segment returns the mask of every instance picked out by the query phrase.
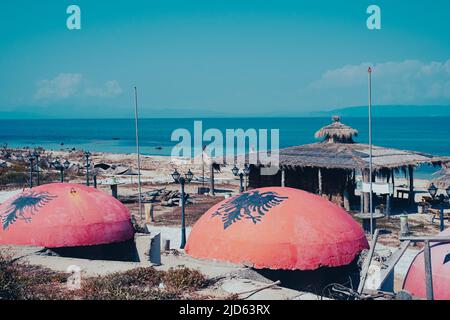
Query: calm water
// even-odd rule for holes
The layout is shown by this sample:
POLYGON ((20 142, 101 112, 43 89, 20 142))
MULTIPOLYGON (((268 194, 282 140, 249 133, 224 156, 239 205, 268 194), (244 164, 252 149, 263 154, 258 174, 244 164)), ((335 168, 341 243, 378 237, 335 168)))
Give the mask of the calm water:
MULTIPOLYGON (((13 147, 36 146, 42 146, 47 149, 76 148, 97 151, 120 153, 135 153, 134 119, 110 119, 108 120, 0 120, 0 143, 7 143, 13 147)), ((330 118, 208 118, 206 119, 141 119, 140 125, 141 153, 151 155, 170 155, 171 149, 177 142, 171 141, 172 131, 178 128, 184 128, 193 132, 194 120, 203 120, 203 131, 209 128, 217 128, 225 134, 225 129, 274 128, 280 129, 280 147, 284 147, 315 142, 314 133, 321 127, 330 123, 330 118)), ((413 150, 439 155, 450 155, 450 117, 430 118, 375 118, 373 122, 373 142, 377 145, 402 149, 413 150)), ((364 143, 368 142, 367 129, 367 118, 344 118, 343 122, 359 130, 359 135, 356 140, 364 143)), ((420 171, 431 173, 433 168, 425 168, 420 171)))

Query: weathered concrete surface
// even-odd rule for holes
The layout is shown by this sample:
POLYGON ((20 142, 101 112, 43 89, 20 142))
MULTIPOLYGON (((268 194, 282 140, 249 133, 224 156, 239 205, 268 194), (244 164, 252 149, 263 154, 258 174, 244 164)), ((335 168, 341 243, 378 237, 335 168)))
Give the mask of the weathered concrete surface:
MULTIPOLYGON (((181 251, 176 254, 162 254, 161 259, 162 264, 154 267, 159 270, 167 270, 174 267, 183 266, 198 270, 207 277, 211 279, 217 278, 219 286, 214 289, 227 294, 242 294, 241 298, 270 300, 271 299, 277 299, 316 300, 321 298, 315 295, 278 286, 266 289, 252 295, 245 293, 245 292, 266 286, 270 281, 253 270, 240 265, 224 262, 195 259, 186 255, 181 251)), ((34 265, 38 265, 49 268, 56 271, 66 272, 75 266, 80 268, 82 277, 87 277, 127 271, 138 267, 149 266, 149 263, 129 262, 97 260, 92 260, 42 255, 38 252, 44 248, 36 247, 24 247, 10 246, 10 251, 23 262, 27 262, 34 265)), ((6 247, 0 247, 1 250, 6 247)))
MULTIPOLYGON (((149 224, 147 224, 147 229, 150 233, 154 234, 159 233, 161 234, 161 242, 163 243, 166 239, 170 240, 171 249, 178 249, 180 248, 181 240, 181 226, 179 227, 165 226, 156 226, 149 224)), ((191 229, 191 227, 186 227, 186 237, 188 240, 191 229)))
POLYGON ((245 298, 249 300, 320 300, 320 297, 311 293, 301 292, 296 290, 285 288, 278 286, 269 287, 255 293, 250 292, 267 286, 267 283, 253 280, 241 279, 228 279, 223 281, 221 288, 231 294, 238 294, 240 298, 245 298))
POLYGON ((22 190, 22 189, 16 189, 18 190, 6 191, 0 191, 0 204, 4 202, 13 196, 18 194, 23 191, 22 190))
MULTIPOLYGON (((110 273, 126 271, 136 267, 149 266, 149 263, 97 260, 93 260, 73 258, 53 256, 41 255, 38 252, 44 248, 38 247, 0 246, 0 249, 9 249, 13 256, 31 264, 43 266, 58 271, 65 272, 70 265, 78 265, 86 276, 105 275, 110 273)), ((234 264, 224 262, 204 261, 192 258, 186 255, 182 252, 179 252, 179 255, 165 254, 161 255, 161 265, 156 267, 156 269, 163 270, 167 270, 172 267, 183 266, 199 270, 205 275, 210 278, 220 276, 232 272, 244 269, 244 267, 234 264)))

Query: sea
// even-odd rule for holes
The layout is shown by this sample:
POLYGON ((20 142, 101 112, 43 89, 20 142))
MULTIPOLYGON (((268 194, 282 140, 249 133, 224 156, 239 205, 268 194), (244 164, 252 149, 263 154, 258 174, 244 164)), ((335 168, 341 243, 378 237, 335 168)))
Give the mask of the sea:
MULTIPOLYGON (((51 150, 83 149, 93 152, 129 153, 136 153, 135 126, 134 119, 94 119, 0 120, 0 145, 7 144, 11 147, 41 147, 51 150)), ((317 142, 313 135, 317 130, 332 122, 329 117, 293 117, 289 118, 176 118, 139 119, 140 150, 142 154, 169 156, 173 148, 179 141, 171 141, 172 133, 178 129, 187 129, 194 140, 194 121, 201 121, 203 132, 209 129, 218 129, 225 136, 227 129, 279 129, 279 144, 281 148, 291 146, 317 142)), ((401 149, 418 151, 443 156, 450 156, 450 117, 374 117, 373 122, 373 143, 376 145, 401 149)), ((368 143, 368 118, 356 117, 348 117, 340 121, 360 131, 355 140, 362 143, 368 143)), ((438 169, 427 166, 421 166, 418 171, 418 175, 427 178, 438 169)))

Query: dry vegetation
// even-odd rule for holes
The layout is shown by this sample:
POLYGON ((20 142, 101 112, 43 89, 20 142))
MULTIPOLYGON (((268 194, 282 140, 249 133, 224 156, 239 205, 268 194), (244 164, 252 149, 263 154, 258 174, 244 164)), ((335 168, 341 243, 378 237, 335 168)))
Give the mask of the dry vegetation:
POLYGON ((64 283, 67 281, 67 275, 53 271, 49 269, 29 265, 15 261, 8 252, 0 252, 0 300, 26 300, 30 299, 34 300, 51 299, 66 299, 70 297, 65 289, 64 283))
POLYGON ((70 290, 66 284, 68 279, 68 274, 54 271, 46 268, 30 265, 16 261, 6 252, 0 252, 0 300, 61 300, 65 299, 86 300, 161 300, 197 298, 211 298, 195 293, 201 289, 208 286, 208 281, 199 271, 190 269, 183 266, 172 268, 167 271, 159 271, 152 267, 142 267, 123 272, 107 275, 82 279, 80 290, 70 290))

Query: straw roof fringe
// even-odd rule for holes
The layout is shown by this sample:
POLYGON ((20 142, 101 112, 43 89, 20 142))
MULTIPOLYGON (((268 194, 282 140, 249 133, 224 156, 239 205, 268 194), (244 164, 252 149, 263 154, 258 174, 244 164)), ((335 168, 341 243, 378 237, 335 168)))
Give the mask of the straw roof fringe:
MULTIPOLYGON (((310 144, 290 147, 279 150, 279 166, 282 168, 307 167, 313 167, 329 169, 362 170, 369 169, 369 146, 365 144, 353 143, 336 143, 321 142, 310 144)), ((430 164, 435 166, 439 166, 449 161, 447 157, 437 157, 425 153, 409 151, 373 146, 372 153, 373 168, 374 172, 389 169, 405 169, 409 166, 417 166, 421 164, 430 164)), ((249 154, 237 156, 235 159, 226 159, 228 163, 236 163, 241 165, 245 163, 249 163, 249 154)), ((258 153, 257 165, 265 165, 260 160, 258 153)), ((269 156, 272 154, 268 152, 269 156)))
POLYGON ((450 186, 450 163, 444 164, 444 168, 434 174, 438 176, 431 181, 431 182, 435 184, 437 188, 445 189, 450 186))
POLYGON ((447 174, 438 178, 434 180, 434 183, 438 188, 445 189, 449 186, 450 186, 450 173, 447 174))

